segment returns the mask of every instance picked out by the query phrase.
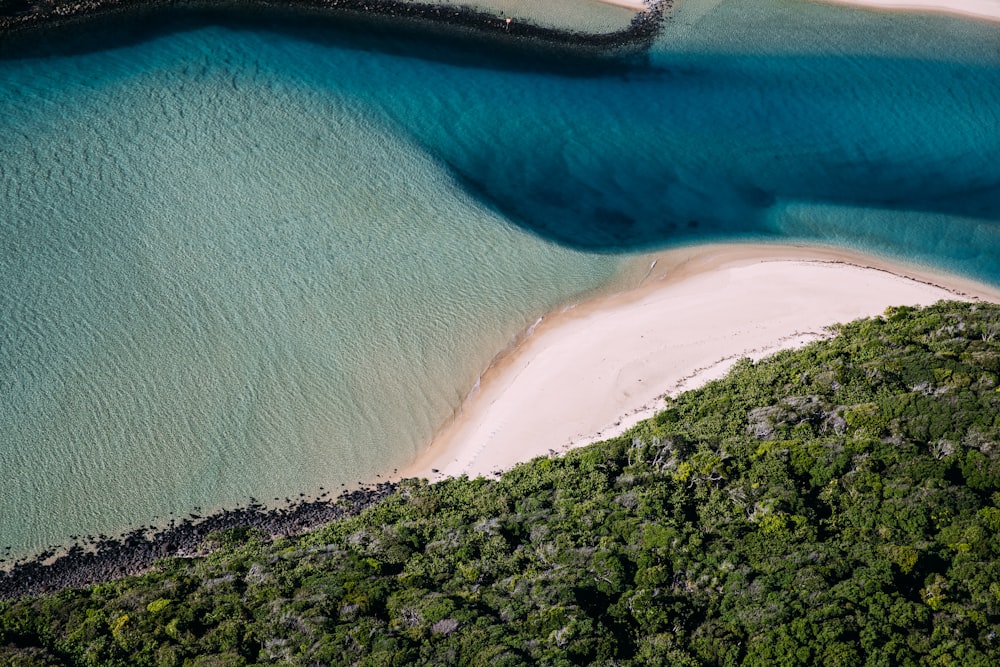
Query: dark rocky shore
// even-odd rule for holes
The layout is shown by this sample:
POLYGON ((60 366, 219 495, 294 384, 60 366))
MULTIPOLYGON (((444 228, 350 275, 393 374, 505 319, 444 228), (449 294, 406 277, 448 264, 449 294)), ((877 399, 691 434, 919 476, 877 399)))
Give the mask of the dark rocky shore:
POLYGON ((328 492, 318 499, 289 502, 285 507, 274 509, 254 501, 246 507, 223 511, 204 517, 193 514, 162 529, 142 527, 117 538, 102 536, 90 537, 69 547, 61 554, 52 548, 24 561, 19 561, 7 572, 0 572, 0 600, 59 591, 66 588, 87 586, 112 579, 141 573, 163 557, 192 556, 206 552, 206 538, 217 532, 242 528, 255 530, 274 538, 298 534, 318 527, 333 520, 361 512, 396 491, 398 484, 385 482, 343 493, 337 500, 327 499, 328 492))
POLYGON ((537 25, 520 18, 509 20, 505 17, 464 6, 451 6, 395 0, 0 0, 0 34, 77 23, 88 18, 119 13, 156 13, 173 9, 216 10, 238 12, 242 10, 285 12, 291 11, 318 12, 331 17, 361 17, 392 21, 419 22, 495 35, 505 38, 518 38, 581 49, 613 50, 646 46, 654 39, 674 0, 651 0, 646 10, 637 13, 628 26, 620 30, 603 33, 587 33, 537 25))

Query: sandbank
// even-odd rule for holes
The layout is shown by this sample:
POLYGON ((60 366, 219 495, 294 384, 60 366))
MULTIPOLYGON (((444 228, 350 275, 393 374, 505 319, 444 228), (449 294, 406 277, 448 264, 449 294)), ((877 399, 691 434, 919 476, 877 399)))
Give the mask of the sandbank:
POLYGON ((880 314, 890 305, 927 305, 943 299, 1000 301, 1000 291, 966 279, 929 272, 838 249, 785 246, 727 244, 684 248, 636 258, 639 286, 619 294, 590 300, 544 317, 531 328, 516 346, 496 359, 452 420, 402 476, 433 479, 458 475, 490 475, 537 456, 555 453, 618 435, 663 407, 663 398, 723 376, 740 357, 758 358, 826 337, 829 325, 880 314))
MULTIPOLYGON (((896 11, 900 10, 941 12, 995 20, 1000 20, 1000 0, 818 0, 822 2, 863 6, 872 8, 896 11)), ((648 8, 645 0, 599 0, 602 2, 641 11, 648 8)))
POLYGON ((931 11, 948 13, 993 20, 1000 20, 1000 0, 822 0, 826 2, 864 6, 876 9, 893 10, 931 11))
POLYGON ((645 0, 599 0, 605 4, 609 4, 623 7, 636 10, 637 11, 642 11, 648 8, 645 0))

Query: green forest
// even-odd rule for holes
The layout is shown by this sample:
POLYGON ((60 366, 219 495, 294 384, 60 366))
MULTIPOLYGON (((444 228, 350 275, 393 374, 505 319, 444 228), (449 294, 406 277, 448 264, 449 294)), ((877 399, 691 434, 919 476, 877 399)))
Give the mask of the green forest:
POLYGON ((0 602, 0 664, 13 665, 502 665, 999 665, 1000 649, 1000 306, 944 302, 925 309, 893 308, 880 317, 838 326, 834 337, 754 363, 744 358, 727 377, 667 402, 662 412, 616 439, 520 465, 496 479, 405 480, 391 497, 365 512, 297 537, 277 539, 239 528, 211 535, 206 557, 162 559, 145 575, 41 597, 0 602))

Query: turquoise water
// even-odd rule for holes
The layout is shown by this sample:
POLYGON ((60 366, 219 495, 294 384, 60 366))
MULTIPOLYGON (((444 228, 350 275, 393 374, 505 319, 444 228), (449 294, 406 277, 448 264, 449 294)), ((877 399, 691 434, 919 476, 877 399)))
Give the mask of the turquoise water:
POLYGON ((81 533, 113 532, 188 512, 351 484, 404 464, 423 448, 473 385, 480 369, 520 331, 545 311, 615 285, 629 251, 709 239, 813 240, 906 259, 1000 283, 1000 26, 936 17, 892 17, 797 3, 690 2, 683 5, 648 58, 610 65, 534 50, 526 52, 383 30, 364 36, 327 25, 192 19, 120 40, 118 48, 60 43, 61 54, 0 60, 0 544, 22 554, 81 533))

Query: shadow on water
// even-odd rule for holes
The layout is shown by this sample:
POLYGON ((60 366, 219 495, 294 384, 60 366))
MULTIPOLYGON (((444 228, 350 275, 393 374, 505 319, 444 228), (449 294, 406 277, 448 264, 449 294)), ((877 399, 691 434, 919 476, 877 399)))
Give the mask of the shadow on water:
POLYGON ((8 39, 5 57, 78 54, 148 41, 168 34, 211 26, 288 37, 327 53, 352 52, 352 68, 314 76, 317 84, 348 90, 381 111, 450 171, 466 191, 530 233, 561 244, 590 251, 613 252, 710 239, 788 237, 838 243, 874 238, 872 249, 900 255, 962 256, 961 239, 944 249, 939 238, 948 236, 952 219, 974 223, 983 245, 978 265, 965 267, 971 273, 992 275, 1000 249, 1000 131, 994 111, 1000 107, 1000 67, 861 55, 801 56, 697 53, 651 56, 632 52, 616 55, 523 39, 496 38, 459 27, 350 15, 305 15, 300 11, 207 11, 187 8, 145 14, 111 15, 88 21, 85 30, 69 26, 47 32, 29 48, 8 39), (921 219, 922 229, 906 229, 905 213, 921 219), (890 227, 903 235, 893 241, 883 231, 890 227), (864 226, 851 213, 864 211, 864 226))
POLYGON ((980 236, 979 263, 961 269, 996 281, 1000 244, 1000 134, 995 112, 1000 106, 1000 68, 893 58, 762 57, 749 64, 736 55, 686 56, 597 81, 566 83, 540 95, 510 79, 503 84, 511 89, 500 111, 481 121, 490 131, 475 141, 421 121, 403 97, 388 101, 393 117, 444 162, 464 187, 530 232, 562 244, 593 251, 621 251, 711 239, 789 237, 833 243, 872 243, 871 250, 926 259, 967 256, 966 239, 954 237, 946 248, 942 239, 971 224, 980 236), (884 231, 891 226, 898 233, 893 241, 884 231))
MULTIPOLYGON (((456 149, 443 158, 466 187, 535 234, 578 248, 601 251, 629 250, 712 239, 779 237, 862 245, 871 250, 947 264, 996 282, 1000 279, 1000 75, 1000 52, 989 46, 996 35, 985 28, 975 35, 987 46, 969 50, 986 59, 962 61, 959 48, 951 54, 880 55, 847 40, 829 53, 708 52, 654 54, 648 65, 586 84, 566 83, 566 104, 553 97, 533 100, 536 114, 573 119, 558 136, 546 130, 504 133, 504 149, 530 163, 530 167, 456 149), (963 234, 974 228, 976 241, 963 234)), ((861 39, 877 40, 881 26, 860 26, 861 39)), ((438 134, 432 141, 438 151, 450 141, 438 134)))
MULTIPOLYGON (((469 191, 527 231, 557 243, 588 251, 617 252, 701 241, 740 238, 803 236, 775 226, 774 212, 784 203, 806 202, 847 209, 879 210, 896 214, 915 213, 970 219, 994 226, 1000 236, 1000 173, 985 174, 991 182, 971 185, 945 175, 913 173, 912 178, 891 183, 876 178, 867 183, 844 174, 830 179, 823 168, 816 169, 810 182, 797 179, 802 188, 782 187, 770 183, 758 184, 749 174, 721 175, 709 182, 692 182, 667 161, 648 164, 642 170, 642 185, 618 187, 629 175, 600 167, 586 172, 566 169, 564 165, 551 165, 540 179, 523 179, 519 173, 502 173, 490 168, 487 178, 480 178, 477 164, 447 163, 457 180, 469 191), (600 182, 616 183, 614 187, 599 189, 600 182)), ((818 241, 834 241, 844 234, 825 234, 813 227, 807 235, 818 241)), ((887 165, 887 170, 898 169, 899 165, 887 165)))

